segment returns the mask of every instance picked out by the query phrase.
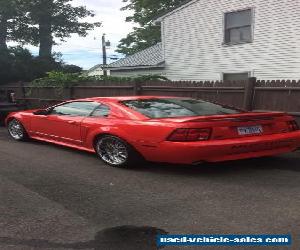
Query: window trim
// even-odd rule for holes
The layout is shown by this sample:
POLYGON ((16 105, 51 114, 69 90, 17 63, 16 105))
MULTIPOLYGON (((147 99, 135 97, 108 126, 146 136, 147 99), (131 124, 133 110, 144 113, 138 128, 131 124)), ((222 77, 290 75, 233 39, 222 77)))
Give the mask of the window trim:
MULTIPOLYGON (((254 41, 254 35, 255 17, 255 8, 253 7, 247 7, 245 8, 232 10, 224 12, 223 13, 223 40, 222 45, 225 46, 240 45, 244 44, 253 43, 254 41), (226 42, 226 31, 229 29, 226 29, 226 15, 232 13, 233 13, 245 11, 249 10, 250 10, 251 16, 251 34, 250 32, 251 37, 250 40, 246 41, 232 42, 226 42)), ((244 25, 239 27, 240 28, 244 27, 248 27, 248 25, 244 25)))

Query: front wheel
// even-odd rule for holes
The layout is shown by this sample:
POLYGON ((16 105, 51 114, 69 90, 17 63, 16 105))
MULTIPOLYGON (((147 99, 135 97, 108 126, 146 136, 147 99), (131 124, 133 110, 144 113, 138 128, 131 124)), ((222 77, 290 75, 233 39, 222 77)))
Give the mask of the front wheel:
POLYGON ((9 121, 8 126, 8 131, 11 137, 16 140, 19 141, 25 140, 27 137, 26 131, 25 130, 23 126, 17 119, 12 119, 14 120, 9 121))
POLYGON ((106 135, 97 139, 96 143, 95 144, 95 148, 98 155, 101 159, 103 161, 107 164, 114 167, 131 167, 136 165, 136 164, 141 162, 141 158, 137 152, 126 142, 119 138, 115 136, 106 135))

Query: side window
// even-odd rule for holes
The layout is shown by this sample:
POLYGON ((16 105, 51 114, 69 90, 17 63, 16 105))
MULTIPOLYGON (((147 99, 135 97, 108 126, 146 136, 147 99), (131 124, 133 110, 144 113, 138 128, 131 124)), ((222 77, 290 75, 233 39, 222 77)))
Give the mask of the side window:
POLYGON ((250 9, 239 11, 227 13, 225 15, 225 33, 224 42, 227 43, 236 43, 251 42, 252 38, 252 29, 253 23, 252 16, 252 12, 253 11, 250 9))
POLYGON ((76 116, 89 116, 99 104, 100 103, 92 102, 71 102, 56 107, 52 110, 50 114, 57 115, 76 116))
POLYGON ((108 106, 104 105, 101 105, 99 106, 95 109, 91 115, 93 117, 108 117, 110 113, 110 108, 108 106))

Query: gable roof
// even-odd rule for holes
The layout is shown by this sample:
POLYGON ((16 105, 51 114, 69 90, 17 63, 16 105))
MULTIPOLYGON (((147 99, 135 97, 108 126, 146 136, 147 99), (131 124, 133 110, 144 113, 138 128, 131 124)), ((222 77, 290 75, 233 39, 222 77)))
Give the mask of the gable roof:
POLYGON ((147 68, 164 67, 164 61, 163 54, 162 43, 159 43, 146 49, 142 51, 136 53, 132 55, 126 57, 108 65, 105 67, 111 70, 123 68, 147 68))
POLYGON ((94 66, 88 70, 86 71, 89 72, 99 69, 97 68, 100 68, 102 69, 103 68, 103 64, 98 64, 94 66))

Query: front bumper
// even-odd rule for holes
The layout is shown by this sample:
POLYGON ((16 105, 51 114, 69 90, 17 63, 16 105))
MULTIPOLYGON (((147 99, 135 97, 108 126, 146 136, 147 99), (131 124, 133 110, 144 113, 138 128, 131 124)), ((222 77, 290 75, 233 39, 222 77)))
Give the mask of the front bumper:
POLYGON ((199 142, 170 142, 166 141, 161 143, 154 147, 148 147, 144 146, 141 148, 141 152, 148 161, 186 164, 194 164, 200 162, 218 162, 268 156, 277 155, 294 151, 300 148, 300 131, 290 132, 291 133, 269 135, 230 139, 199 142))

